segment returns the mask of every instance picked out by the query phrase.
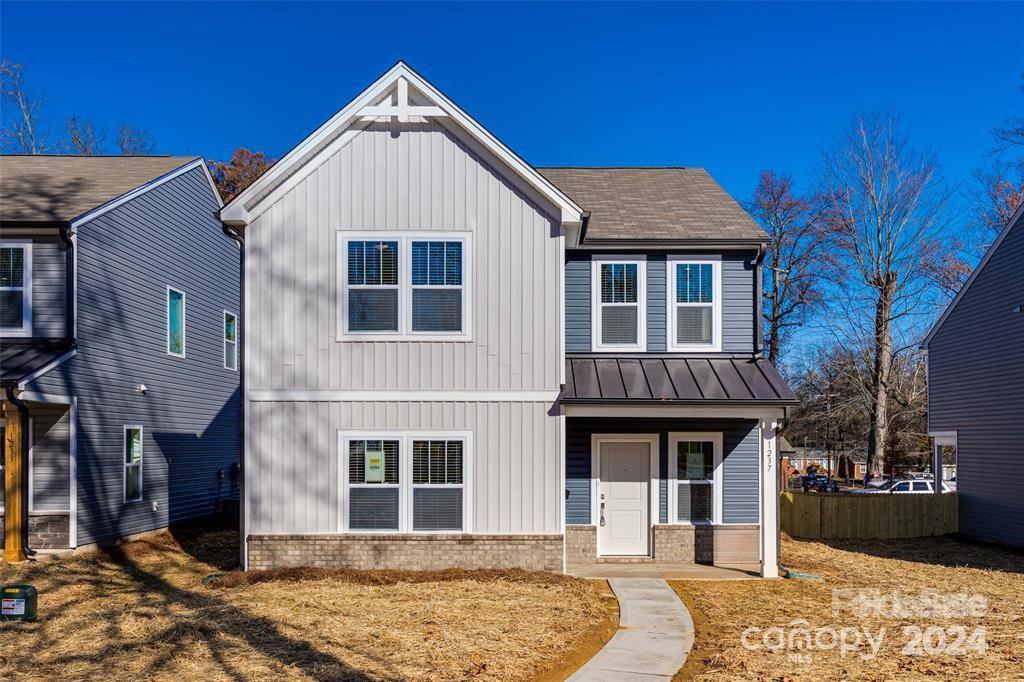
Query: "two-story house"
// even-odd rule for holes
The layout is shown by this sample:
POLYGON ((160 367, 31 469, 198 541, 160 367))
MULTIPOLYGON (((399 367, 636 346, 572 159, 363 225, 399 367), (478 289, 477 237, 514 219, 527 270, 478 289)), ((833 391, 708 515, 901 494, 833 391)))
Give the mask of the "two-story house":
MULTIPOLYGON (((4 393, 3 437, 6 453, 19 452, 22 458, 5 458, 5 496, 0 498, 9 536, 29 549, 66 550, 160 529, 173 522, 213 512, 224 498, 239 495, 239 305, 240 245, 225 232, 217 214, 222 204, 202 159, 194 157, 4 156, 0 158, 0 379, 4 393)), ((6 557, 19 558, 13 545, 6 557)))
POLYGON ((766 236, 703 170, 676 168, 533 168, 405 63, 398 63, 296 147, 221 211, 222 220, 245 234, 245 420, 243 525, 244 559, 249 568, 289 565, 416 568, 517 567, 562 571, 568 566, 603 560, 761 564, 764 575, 776 575, 778 469, 774 432, 794 396, 772 367, 759 358, 759 265, 766 236))
POLYGON ((986 541, 1024 547, 1024 499, 1020 492, 1017 475, 1024 464, 1024 363, 1019 350, 1024 347, 1024 204, 1016 210, 965 283, 932 328, 923 343, 927 353, 928 391, 928 429, 934 445, 932 470, 945 478, 955 474, 960 533, 986 541), (955 468, 943 464, 943 447, 955 451, 955 468))

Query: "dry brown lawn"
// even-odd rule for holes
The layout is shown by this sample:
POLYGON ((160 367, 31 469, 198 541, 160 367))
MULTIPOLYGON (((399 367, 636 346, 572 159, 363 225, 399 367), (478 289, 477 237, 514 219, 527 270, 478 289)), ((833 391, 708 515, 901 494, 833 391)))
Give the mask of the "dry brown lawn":
MULTIPOLYGON (((694 616, 697 634, 695 646, 679 678, 710 680, 793 680, 856 679, 887 680, 930 679, 993 680, 1024 679, 1024 555, 945 537, 881 542, 819 542, 782 539, 783 565, 795 571, 822 576, 823 582, 798 580, 720 582, 676 581, 672 583, 694 616), (893 617, 889 614, 860 617, 849 609, 832 614, 832 589, 878 588, 883 594, 903 590, 916 597, 925 589, 944 594, 970 593, 987 599, 986 615, 952 618, 931 616, 893 617), (860 655, 870 652, 867 642, 842 657, 840 648, 828 649, 829 637, 823 635, 816 650, 799 652, 789 648, 788 633, 800 627, 801 618, 812 633, 819 628, 865 627, 877 638, 881 627, 886 629, 877 657, 867 660, 860 655), (903 650, 913 637, 902 628, 912 626, 964 627, 968 635, 978 626, 984 627, 985 654, 968 648, 964 655, 952 655, 942 648, 939 633, 934 633, 922 655, 911 655, 903 650), (776 651, 764 647, 763 631, 774 626, 783 626, 787 633, 786 648, 776 651), (741 636, 747 627, 762 628, 747 639, 762 646, 756 651, 743 647, 741 636)), ((767 643, 775 645, 774 634, 767 643)))
POLYGON ((0 679, 192 680, 309 678, 320 679, 523 679, 555 675, 582 662, 612 635, 616 617, 606 584, 547 574, 509 571, 431 573, 287 571, 272 575, 230 573, 210 578, 232 563, 238 536, 228 531, 191 530, 130 543, 111 553, 84 555, 45 564, 0 567, 0 583, 33 583, 41 592, 38 622, 0 624, 0 679))

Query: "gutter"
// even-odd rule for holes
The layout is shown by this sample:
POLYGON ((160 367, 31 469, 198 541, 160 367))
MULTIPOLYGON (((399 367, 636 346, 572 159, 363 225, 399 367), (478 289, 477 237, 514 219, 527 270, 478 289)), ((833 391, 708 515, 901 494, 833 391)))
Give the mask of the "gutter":
POLYGON ((758 252, 753 262, 756 275, 754 298, 755 311, 754 358, 762 358, 764 353, 763 324, 763 269, 761 266, 767 254, 767 246, 763 243, 758 246, 758 252))
POLYGON ((229 224, 223 222, 223 230, 226 235, 238 243, 240 251, 239 268, 239 315, 236 321, 237 351, 237 363, 239 375, 239 502, 239 534, 240 566, 244 569, 247 565, 246 539, 245 470, 245 458, 246 432, 245 428, 246 388, 245 354, 244 347, 246 340, 245 328, 247 322, 245 314, 245 245, 244 234, 229 224))
POLYGON ((29 409, 26 403, 16 396, 14 386, 6 386, 6 399, 18 409, 20 422, 21 448, 21 474, 22 550, 27 558, 32 559, 37 552, 29 547, 29 446, 29 409))
POLYGON ((65 335, 64 343, 73 348, 77 345, 75 336, 76 326, 75 313, 76 307, 75 303, 76 295, 75 248, 72 229, 70 223, 62 223, 59 227, 61 240, 65 243, 65 335))

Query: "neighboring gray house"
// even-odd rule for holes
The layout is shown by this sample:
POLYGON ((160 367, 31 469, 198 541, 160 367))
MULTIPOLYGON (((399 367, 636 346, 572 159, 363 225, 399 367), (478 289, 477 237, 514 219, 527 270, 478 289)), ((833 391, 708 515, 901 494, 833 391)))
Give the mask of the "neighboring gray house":
POLYGON ((778 456, 774 431, 795 396, 759 353, 759 268, 767 236, 703 170, 676 168, 533 168, 408 66, 400 61, 221 210, 225 223, 245 232, 245 419, 243 527, 245 565, 254 568, 293 564, 418 568, 511 566, 555 570, 599 560, 759 564, 765 576, 777 575, 778 456))
POLYGON ((1020 487, 1021 473, 1024 468, 1024 279, 1024 206, 1020 207, 1002 231, 970 277, 927 336, 925 343, 928 365, 928 428, 937 448, 955 446, 960 532, 980 539, 1015 545, 1024 545, 1024 499, 1020 487))
POLYGON ((29 425, 29 547, 37 549, 66 549, 121 538, 215 511, 226 497, 238 497, 239 415, 239 245, 225 233, 216 215, 222 204, 202 159, 194 157, 4 156, 0 158, 0 378, 4 390, 27 406, 29 425))

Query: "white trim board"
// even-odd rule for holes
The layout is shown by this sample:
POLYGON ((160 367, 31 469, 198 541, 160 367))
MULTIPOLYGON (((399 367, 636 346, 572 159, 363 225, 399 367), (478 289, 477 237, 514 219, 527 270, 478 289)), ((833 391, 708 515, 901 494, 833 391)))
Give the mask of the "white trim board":
POLYGON ((19 381, 18 386, 19 390, 24 390, 27 384, 45 374, 69 359, 77 355, 77 348, 70 350, 54 359, 54 360, 23 378, 19 381))
POLYGON ((247 400, 255 402, 284 401, 315 402, 534 402, 553 403, 559 396, 558 390, 521 391, 416 391, 400 390, 378 391, 293 390, 285 389, 254 389, 248 391, 247 400))
POLYGON ((311 161, 322 153, 326 153, 346 133, 365 125, 368 117, 398 115, 399 119, 409 114, 415 117, 439 116, 446 127, 451 123, 468 133, 471 141, 482 146, 524 181, 529 189, 546 199, 547 203, 558 209, 563 223, 581 223, 583 211, 576 203, 534 169, 404 62, 399 61, 310 135, 298 144, 255 182, 226 205, 221 212, 222 219, 230 224, 246 224, 259 214, 258 207, 262 204, 270 205, 279 192, 286 191, 303 179, 312 166, 311 161), (417 98, 426 100, 426 106, 411 107, 404 114, 394 107, 408 106, 400 102, 392 107, 392 94, 401 100, 403 90, 408 97, 409 85, 418 93, 417 98), (365 109, 383 105, 387 110, 365 109))

